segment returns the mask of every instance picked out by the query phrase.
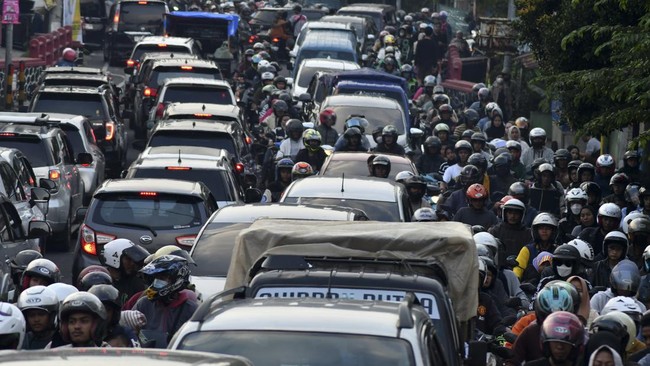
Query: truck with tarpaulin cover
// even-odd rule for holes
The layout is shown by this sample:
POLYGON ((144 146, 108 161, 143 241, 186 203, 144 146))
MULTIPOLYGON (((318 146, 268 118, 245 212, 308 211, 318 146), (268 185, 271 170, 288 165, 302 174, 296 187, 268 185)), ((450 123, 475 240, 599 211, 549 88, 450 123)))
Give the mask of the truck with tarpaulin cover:
POLYGON ((164 23, 165 35, 169 36, 186 37, 190 37, 199 42, 201 46, 203 58, 213 59, 219 66, 224 77, 229 79, 233 70, 236 66, 239 53, 239 35, 238 31, 240 19, 238 15, 232 14, 224 14, 205 12, 181 11, 176 11, 165 14, 164 23))

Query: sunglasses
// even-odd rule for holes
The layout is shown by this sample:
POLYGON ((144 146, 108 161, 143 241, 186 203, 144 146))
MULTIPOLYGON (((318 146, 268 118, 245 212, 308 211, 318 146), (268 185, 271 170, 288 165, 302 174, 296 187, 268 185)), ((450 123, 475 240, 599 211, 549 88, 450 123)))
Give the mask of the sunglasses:
POLYGON ((574 265, 574 261, 570 259, 564 259, 554 258, 552 263, 558 266, 564 265, 567 266, 572 266, 574 265))

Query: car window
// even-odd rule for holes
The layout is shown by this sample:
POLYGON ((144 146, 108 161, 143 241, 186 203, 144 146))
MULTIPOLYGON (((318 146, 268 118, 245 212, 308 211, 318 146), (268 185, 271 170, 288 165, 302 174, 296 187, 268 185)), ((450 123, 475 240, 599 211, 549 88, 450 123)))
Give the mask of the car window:
POLYGON ((191 49, 185 46, 173 45, 164 44, 142 44, 138 46, 134 50, 131 56, 131 60, 141 60, 142 55, 148 52, 161 52, 159 51, 169 52, 174 54, 174 56, 185 54, 191 54, 191 49))
MULTIPOLYGON (((335 176, 340 177, 344 172, 346 177, 365 177, 369 176, 367 164, 365 160, 345 160, 337 159, 335 154, 320 174, 324 176, 335 176)), ((393 180, 399 172, 408 171, 416 173, 411 165, 409 164, 391 161, 391 171, 388 178, 393 180)))
POLYGON ((3 183, 5 187, 5 190, 9 196, 9 197, 19 201, 23 201, 26 200, 26 196, 21 183, 20 183, 19 179, 14 170, 8 163, 4 162, 1 166, 1 171, 3 183))
POLYGON ((148 168, 135 168, 132 178, 153 178, 176 179, 182 180, 204 182, 217 201, 235 201, 237 200, 227 178, 227 174, 224 170, 210 169, 198 169, 187 167, 170 166, 172 167, 148 168))
POLYGON ((61 151, 61 153, 64 164, 69 165, 74 164, 75 160, 73 151, 71 151, 70 143, 68 139, 65 135, 57 134, 57 138, 61 151))
POLYGON ((251 223, 224 223, 219 226, 212 224, 210 229, 206 229, 196 241, 192 251, 192 257, 195 261, 197 265, 192 271, 192 275, 197 276, 204 276, 225 277, 227 274, 232 254, 236 239, 240 231, 249 227, 251 223))
POLYGON ((373 201, 349 199, 333 198, 296 197, 285 197, 282 202, 291 203, 329 205, 333 205, 345 207, 356 208, 366 212, 370 220, 378 221, 397 222, 401 221, 398 203, 394 202, 373 201))
POLYGON ((234 143, 232 136, 226 133, 212 133, 205 131, 193 131, 171 130, 159 130, 151 137, 148 147, 168 146, 173 145, 186 146, 207 147, 227 150, 233 156, 238 157, 239 155, 234 143))
POLYGON ((13 238, 11 226, 8 218, 5 211, 2 209, 0 209, 0 240, 4 243, 6 243, 11 242, 13 238))
POLYGON ((82 115, 92 119, 103 119, 107 118, 100 94, 78 93, 50 93, 48 92, 39 94, 35 104, 32 109, 32 112, 63 113, 70 114, 82 115))
POLYGON ((32 186, 36 186, 36 178, 30 163, 26 158, 22 157, 19 164, 17 164, 21 166, 19 171, 18 170, 21 181, 25 184, 32 186))
POLYGON ((106 16, 106 9, 103 1, 97 0, 80 0, 80 13, 82 17, 88 17, 101 18, 106 16))
POLYGON ((71 144, 73 150, 77 153, 81 152, 85 152, 85 148, 83 138, 80 131, 76 126, 68 124, 62 124, 61 129, 65 132, 67 137, 71 144))
POLYGON ((165 230, 182 229, 202 226, 201 207, 202 203, 198 198, 189 196, 167 194, 155 192, 140 192, 133 194, 119 194, 103 195, 98 198, 94 219, 99 223, 105 225, 112 225, 122 223, 129 223, 145 225, 153 229, 165 230))
POLYGON ((147 85, 150 87, 156 88, 163 84, 166 80, 174 78, 183 77, 205 78, 213 80, 221 80, 222 78, 218 69, 214 68, 203 68, 187 66, 187 69, 183 69, 178 66, 173 67, 158 67, 153 70, 147 81, 147 85))
POLYGON ((44 81, 43 85, 48 86, 79 86, 98 87, 107 84, 102 80, 96 79, 74 78, 51 78, 44 81))
POLYGON ((0 163, 0 178, 2 182, 3 193, 7 195, 7 196, 11 195, 14 191, 14 187, 12 185, 11 177, 8 172, 8 166, 5 162, 1 162, 3 163, 0 163))
POLYGON ((62 161, 62 157, 60 153, 61 149, 60 143, 58 139, 55 137, 50 139, 49 138, 50 143, 51 153, 54 159, 54 165, 60 165, 62 161))
POLYGON ((122 2, 120 6, 118 24, 118 31, 147 31, 156 34, 161 34, 163 29, 163 17, 166 12, 166 6, 162 3, 146 1, 140 1, 136 2, 122 2))
POLYGON ((86 140, 91 143, 96 144, 96 139, 93 131, 92 128, 88 122, 84 122, 83 125, 84 132, 86 136, 86 140))
MULTIPOLYGON (((390 109, 373 107, 357 106, 346 106, 328 105, 327 108, 332 108, 338 117, 344 120, 353 115, 363 115, 370 125, 365 128, 367 134, 368 133, 376 129, 385 127, 387 125, 391 124, 395 127, 399 134, 404 134, 405 129, 404 116, 400 109, 390 109)), ((338 133, 343 133, 343 124, 338 124, 338 123, 333 126, 338 133)))
POLYGON ((224 105, 233 105, 235 104, 228 89, 221 88, 201 87, 191 85, 193 86, 174 85, 168 87, 164 93, 163 102, 197 103, 204 103, 224 105))
POLYGON ((6 134, 8 135, 0 136, 0 145, 5 147, 16 148, 26 155, 33 167, 51 166, 54 162, 54 155, 50 145, 36 136, 32 137, 24 136, 20 137, 6 134))

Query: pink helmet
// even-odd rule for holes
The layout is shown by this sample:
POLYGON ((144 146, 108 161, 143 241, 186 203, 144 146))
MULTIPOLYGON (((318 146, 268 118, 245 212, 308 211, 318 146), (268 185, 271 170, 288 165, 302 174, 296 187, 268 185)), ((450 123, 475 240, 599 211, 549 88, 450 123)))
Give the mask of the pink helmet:
POLYGON ((62 58, 67 61, 74 62, 77 57, 77 53, 74 49, 70 48, 65 48, 62 53, 62 58))

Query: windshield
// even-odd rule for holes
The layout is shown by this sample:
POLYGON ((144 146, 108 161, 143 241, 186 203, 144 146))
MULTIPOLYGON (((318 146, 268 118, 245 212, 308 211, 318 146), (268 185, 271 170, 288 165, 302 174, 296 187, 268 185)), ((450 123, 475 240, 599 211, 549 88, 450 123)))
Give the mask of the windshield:
POLYGON ((166 89, 162 102, 198 103, 216 104, 225 105, 234 105, 235 103, 232 99, 231 95, 227 89, 221 88, 200 87, 195 85, 187 86, 182 86, 171 86, 166 89))
POLYGON ((120 4, 119 18, 119 22, 118 26, 120 31, 147 31, 156 34, 162 33, 163 17, 166 11, 166 7, 163 3, 142 1, 137 2, 124 2, 120 4))
POLYGON ((137 60, 141 60, 142 56, 146 53, 157 52, 168 52, 174 56, 181 55, 187 55, 191 54, 191 50, 186 47, 180 46, 176 46, 164 44, 164 48, 158 45, 150 44, 144 44, 137 47, 134 51, 130 59, 137 60))
POLYGON ((72 78, 51 78, 46 80, 42 83, 46 86, 79 86, 98 87, 106 84, 106 82, 102 80, 98 79, 73 78, 72 78))
POLYGON ((202 226, 200 202, 198 198, 178 195, 161 194, 154 192, 141 192, 136 193, 103 195, 98 199, 98 203, 94 211, 98 223, 105 225, 112 225, 116 223, 128 223, 144 225, 156 230, 183 229, 202 226))
MULTIPOLYGON (((336 176, 340 177, 342 173, 345 173, 345 177, 366 177, 369 175, 368 166, 365 160, 340 160, 333 158, 327 165, 325 170, 321 171, 320 175, 327 176, 336 176)), ((391 161, 391 171, 388 178, 393 180, 399 172, 406 171, 410 171, 414 173, 412 166, 409 164, 391 161)))
POLYGON ((188 334, 180 343, 178 349, 202 351, 214 353, 236 354, 247 358, 257 365, 277 366, 284 365, 318 366, 323 365, 350 366, 366 365, 379 366, 406 366, 415 365, 411 347, 407 341, 395 338, 351 334, 286 331, 267 331, 259 330, 221 331, 205 331, 188 334))
POLYGON ((106 120, 107 118, 100 94, 70 93, 40 93, 31 112, 63 113, 68 114, 73 113, 77 115, 82 115, 94 120, 106 120))
POLYGON ((236 239, 240 231, 249 227, 252 223, 241 223, 237 224, 229 223, 220 223, 218 226, 213 224, 204 230, 200 237, 197 238, 191 254, 197 265, 198 266, 192 268, 192 275, 197 276, 222 277, 226 277, 230 265, 232 253, 235 245, 236 239))
POLYGON ((335 198, 301 197, 286 197, 282 202, 291 203, 309 204, 332 205, 359 209, 367 213, 368 218, 375 221, 398 222, 404 221, 400 217, 400 211, 398 203, 392 202, 373 201, 335 198))
POLYGON ((194 131, 172 130, 163 130, 155 133, 151 138, 148 147, 168 146, 175 145, 185 146, 204 147, 222 149, 226 150, 233 156, 239 156, 236 150, 232 137, 226 133, 211 133, 207 131, 194 131))
MULTIPOLYGON (((369 126, 365 128, 366 133, 369 134, 376 129, 390 124, 395 127, 400 135, 405 133, 405 127, 404 116, 401 110, 397 109, 390 109, 362 106, 346 106, 326 105, 321 108, 332 108, 338 117, 343 121, 347 120, 348 117, 354 115, 362 115, 369 121, 369 126)), ((341 134, 343 133, 343 127, 344 123, 336 123, 333 127, 341 134)))
POLYGON ((191 68, 187 70, 182 70, 180 66, 176 67, 156 68, 149 78, 148 86, 156 88, 164 83, 167 79, 183 77, 204 78, 214 80, 221 80, 222 78, 218 69, 209 68, 191 68))
POLYGON ((228 183, 228 179, 224 170, 214 170, 189 168, 179 169, 175 166, 170 169, 162 167, 158 168, 136 168, 132 178, 152 178, 175 179, 190 181, 198 181, 206 184, 217 201, 236 201, 236 198, 228 183))
POLYGON ((29 138, 6 136, 0 136, 0 146, 17 149, 24 153, 33 168, 53 165, 52 157, 52 153, 51 153, 43 140, 36 138, 29 138))

